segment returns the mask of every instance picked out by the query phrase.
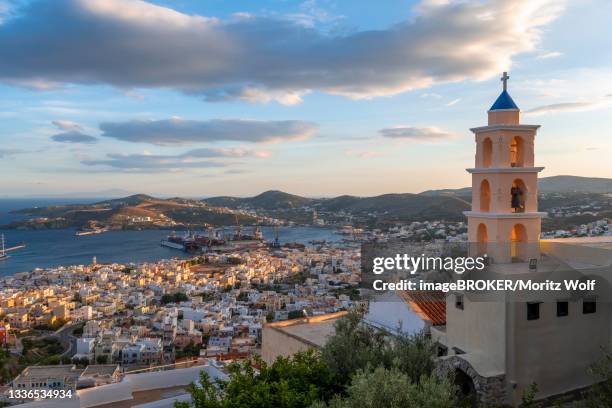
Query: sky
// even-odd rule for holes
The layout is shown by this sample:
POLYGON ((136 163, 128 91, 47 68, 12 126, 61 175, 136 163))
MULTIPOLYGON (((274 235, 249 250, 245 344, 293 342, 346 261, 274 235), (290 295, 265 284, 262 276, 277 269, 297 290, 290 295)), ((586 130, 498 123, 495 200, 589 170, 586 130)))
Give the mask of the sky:
POLYGON ((565 175, 612 177, 612 54, 610 50, 612 3, 606 0, 375 1, 348 0, 178 1, 100 0, 0 0, 0 197, 71 196, 94 192, 136 193, 194 197, 221 195, 249 196, 273 189, 314 197, 348 194, 364 196, 469 186, 471 180, 465 169, 473 166, 475 143, 469 128, 486 125, 486 112, 501 91, 500 73, 509 71, 508 90, 521 110, 523 123, 542 125, 536 140, 536 165, 546 166, 540 176, 565 175))

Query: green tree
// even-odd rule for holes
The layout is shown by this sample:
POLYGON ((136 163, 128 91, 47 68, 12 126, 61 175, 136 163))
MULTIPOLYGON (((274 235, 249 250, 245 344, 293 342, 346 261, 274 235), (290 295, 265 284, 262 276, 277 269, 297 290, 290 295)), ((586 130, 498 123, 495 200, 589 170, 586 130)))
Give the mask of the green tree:
POLYGON ((439 378, 433 375, 429 376, 423 376, 418 383, 413 382, 408 375, 394 368, 389 370, 381 366, 371 371, 360 371, 354 376, 348 389, 346 397, 336 396, 327 404, 320 402, 313 404, 312 408, 442 408, 451 408, 457 406, 456 393, 455 387, 447 377, 439 378))
POLYGON ((197 344, 192 341, 190 341, 190 343, 186 345, 183 349, 180 349, 176 351, 176 358, 189 357, 195 357, 199 356, 201 347, 201 344, 197 344))
POLYGON ((73 358, 71 362, 80 367, 85 367, 89 365, 89 361, 88 358, 84 357, 80 358, 73 358))
POLYGON ((190 299, 189 298, 185 293, 181 292, 175 292, 177 293, 169 294, 164 294, 161 299, 161 303, 164 305, 170 303, 179 303, 183 301, 187 301, 190 299))
POLYGON ((289 320, 294 319, 303 318, 304 316, 304 312, 301 310, 297 310, 293 311, 290 311, 288 314, 288 318, 289 320))
POLYGON ((359 370, 366 371, 381 366, 388 369, 396 368, 409 377, 412 382, 418 383, 422 376, 428 376, 434 371, 435 347, 427 335, 422 332, 411 335, 403 334, 393 335, 362 323, 362 316, 356 312, 352 312, 336 322, 335 329, 335 335, 329 338, 323 349, 323 357, 330 368, 340 379, 344 383, 348 383, 351 376, 359 370))
POLYGON ((393 367, 408 375, 412 382, 419 382, 422 377, 430 375, 433 371, 435 367, 436 348, 430 338, 423 332, 419 332, 410 336, 403 334, 394 338, 389 349, 391 354, 387 360, 391 359, 393 367))
POLYGON ((98 364, 107 364, 108 362, 108 356, 106 355, 98 355, 96 358, 97 365, 98 364))
POLYGON ((601 360, 589 369, 589 373, 594 377, 597 382, 591 389, 587 398, 587 403, 589 407, 597 407, 612 406, 612 353, 606 352, 601 360))
POLYGON ((329 367, 338 377, 342 384, 349 383, 350 376, 358 371, 376 367, 380 365, 389 367, 391 363, 387 334, 362 323, 360 314, 353 312, 338 320, 335 325, 336 334, 329 338, 322 351, 323 357, 329 367))
MULTIPOLYGON (((270 366, 259 360, 261 367, 258 375, 249 362, 231 365, 229 369, 231 377, 230 381, 211 381, 207 374, 203 372, 198 385, 191 385, 189 389, 195 408, 296 408, 307 407, 318 400, 327 400, 339 390, 332 374, 319 354, 314 351, 298 353, 289 358, 280 357, 270 366)), ((176 407, 184 408, 191 406, 186 403, 176 403, 176 407)))

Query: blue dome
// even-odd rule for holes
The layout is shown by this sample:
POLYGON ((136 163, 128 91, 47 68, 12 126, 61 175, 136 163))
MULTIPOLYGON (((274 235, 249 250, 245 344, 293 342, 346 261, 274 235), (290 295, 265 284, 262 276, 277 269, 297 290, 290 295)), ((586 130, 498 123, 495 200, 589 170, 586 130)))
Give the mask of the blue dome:
POLYGON ((491 107, 490 110, 494 110, 519 109, 507 91, 504 89, 497 99, 491 107))

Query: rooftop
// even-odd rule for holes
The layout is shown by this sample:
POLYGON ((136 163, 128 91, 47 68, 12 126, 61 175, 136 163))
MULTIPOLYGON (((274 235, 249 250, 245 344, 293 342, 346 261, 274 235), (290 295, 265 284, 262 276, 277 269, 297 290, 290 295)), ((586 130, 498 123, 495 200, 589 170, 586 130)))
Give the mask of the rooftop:
POLYGON ((295 337, 316 347, 320 347, 324 346, 328 338, 335 333, 335 323, 338 319, 346 314, 346 312, 341 312, 324 315, 271 323, 265 326, 283 332, 291 337, 295 337))
POLYGON ((84 377, 89 376, 112 376, 120 367, 116 364, 97 364, 95 365, 88 365, 85 369, 81 375, 84 377))
POLYGON ((430 321, 432 325, 442 325, 446 324, 446 297, 444 293, 440 291, 404 291, 399 294, 422 319, 430 321))
POLYGON ((517 110, 519 109, 507 91, 503 90, 502 92, 494 103, 489 110, 491 111, 498 110, 507 110, 512 109, 517 110))
POLYGON ((38 366, 29 366, 25 368, 22 372, 19 377, 40 378, 46 378, 64 376, 71 376, 76 378, 81 374, 83 370, 77 368, 73 365, 66 364, 68 365, 60 365, 38 366))

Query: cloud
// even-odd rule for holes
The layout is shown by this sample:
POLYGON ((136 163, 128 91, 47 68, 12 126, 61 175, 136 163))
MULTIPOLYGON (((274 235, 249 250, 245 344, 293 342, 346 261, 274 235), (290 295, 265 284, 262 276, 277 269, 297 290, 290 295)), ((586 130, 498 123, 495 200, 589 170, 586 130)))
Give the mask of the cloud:
POLYGON ((120 170, 143 171, 156 171, 189 169, 196 169, 216 167, 224 167, 228 164, 214 160, 216 159, 231 158, 261 157, 260 152, 242 148, 222 148, 218 149, 210 148, 203 148, 199 149, 194 149, 178 155, 134 154, 107 154, 106 159, 92 160, 84 160, 80 162, 87 166, 104 166, 120 170))
POLYGON ((367 159, 368 158, 376 158, 381 157, 384 155, 380 152, 376 151, 359 151, 351 149, 349 149, 344 152, 344 154, 349 157, 354 157, 367 159))
POLYGON ((555 58, 559 57, 563 55, 563 53, 555 51, 551 52, 545 52, 541 54, 536 57, 538 59, 546 59, 555 58))
POLYGON ((217 119, 202 121, 173 118, 164 120, 134 120, 126 122, 108 122, 100 124, 100 128, 103 132, 102 136, 130 142, 140 142, 161 145, 187 144, 192 143, 227 141, 270 142, 308 139, 316 131, 317 127, 315 123, 294 120, 276 121, 217 119))
POLYGON ((457 98, 451 101, 446 104, 447 107, 453 106, 461 101, 461 98, 457 98))
POLYGON ((299 103, 304 94, 314 90, 356 98, 390 95, 449 81, 482 80, 509 68, 514 55, 535 50, 541 41, 541 30, 562 12, 562 0, 495 0, 479 2, 425 0, 415 8, 416 17, 384 29, 341 33, 329 33, 282 16, 235 16, 225 20, 197 15, 189 15, 139 0, 56 0, 29 2, 0 26, 0 81, 46 88, 65 83, 88 84, 109 84, 123 89, 170 88, 216 101, 236 99, 257 102, 274 100, 286 104, 299 103))
POLYGON ((83 131, 83 130, 82 126, 77 123, 73 121, 67 120, 56 120, 51 123, 56 126, 59 129, 63 131, 83 131))
POLYGON ((5 18, 9 13, 10 9, 10 8, 8 3, 4 1, 0 1, 0 23, 1 25, 5 18))
POLYGON ((379 131, 383 137, 416 141, 426 141, 430 142, 435 141, 449 140, 455 137, 455 135, 435 127, 395 127, 391 128, 384 128, 379 131))
POLYGON ((143 101, 145 98, 145 96, 137 91, 130 89, 131 90, 126 90, 122 93, 126 96, 135 99, 139 101, 143 101))
POLYGON ((605 102, 570 102, 566 103, 560 103, 552 104, 536 107, 526 111, 525 114, 530 115, 536 116, 541 115, 552 113, 565 112, 576 112, 589 111, 597 109, 604 108, 610 106, 610 104, 605 102))
POLYGON ((26 153, 26 151, 19 149, 6 149, 0 148, 0 158, 7 158, 15 155, 20 154, 26 153))
POLYGON ((224 174, 235 175, 245 174, 249 174, 250 172, 250 171, 242 169, 229 169, 224 172, 224 174))
POLYGON ((428 98, 441 99, 442 97, 442 95, 435 93, 424 93, 419 96, 422 98, 428 98))
POLYGON ((52 140, 63 143, 74 143, 91 144, 95 143, 99 140, 92 136, 76 131, 68 131, 51 136, 52 140))

